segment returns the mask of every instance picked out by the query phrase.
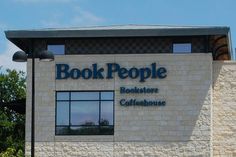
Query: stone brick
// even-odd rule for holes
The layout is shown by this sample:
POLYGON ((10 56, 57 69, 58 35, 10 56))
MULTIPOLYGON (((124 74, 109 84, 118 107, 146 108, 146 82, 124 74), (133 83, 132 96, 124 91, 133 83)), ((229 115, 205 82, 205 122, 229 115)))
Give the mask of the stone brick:
MULTIPOLYGON (((212 71, 212 58, 210 54, 190 54, 186 55, 162 54, 131 54, 129 55, 85 55, 75 56, 71 55, 63 56, 56 56, 54 62, 46 63, 41 63, 36 60, 36 104, 36 129, 36 156, 87 156, 91 157, 96 156, 113 156, 117 157, 122 156, 148 156, 152 157, 163 156, 210 156, 211 150, 211 120, 212 90, 211 86, 212 81, 211 77, 212 71), (55 136, 55 91, 62 90, 115 90, 115 132, 114 136, 55 136), (137 80, 126 79, 121 81, 117 76, 111 80, 81 80, 83 79, 75 80, 70 79, 66 80, 55 80, 55 63, 67 63, 74 67, 89 67, 93 63, 98 63, 99 66, 103 66, 109 62, 115 62, 128 68, 135 66, 140 67, 148 66, 155 61, 161 66, 167 67, 168 75, 166 79, 149 79, 142 83, 137 80), (123 98, 127 99, 134 98, 138 100, 147 99, 153 100, 158 99, 165 99, 167 103, 165 107, 149 107, 135 106, 128 107, 120 106, 119 101, 123 98), (120 86, 131 87, 157 87, 161 91, 157 94, 120 94, 120 86)), ((27 96, 26 131, 26 154, 30 154, 30 132, 31 94, 30 87, 31 65, 28 61, 27 96)))
POLYGON ((231 157, 236 156, 236 120, 235 122, 236 116, 236 88, 235 84, 236 74, 236 62, 231 62, 215 61, 213 65, 213 70, 214 68, 213 75, 213 118, 212 116, 213 122, 213 156, 224 156, 231 157))

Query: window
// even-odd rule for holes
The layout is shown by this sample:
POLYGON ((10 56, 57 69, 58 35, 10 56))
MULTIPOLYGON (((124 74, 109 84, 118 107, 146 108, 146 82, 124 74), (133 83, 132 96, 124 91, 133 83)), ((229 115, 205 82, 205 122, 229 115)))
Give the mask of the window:
POLYGON ((95 91, 61 92, 57 91, 56 94, 56 135, 114 135, 114 91, 95 91))
POLYGON ((65 45, 47 45, 47 50, 53 52, 54 55, 64 55, 65 53, 65 45))
POLYGON ((174 43, 173 46, 173 53, 178 54, 192 53, 191 52, 191 43, 174 43))

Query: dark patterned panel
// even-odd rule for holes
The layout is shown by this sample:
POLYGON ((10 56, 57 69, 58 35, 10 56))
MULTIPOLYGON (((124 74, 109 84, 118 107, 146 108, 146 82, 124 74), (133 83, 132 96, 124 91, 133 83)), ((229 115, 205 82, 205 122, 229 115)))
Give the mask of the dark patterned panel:
MULTIPOLYGON (((69 39, 65 40, 65 49, 66 54, 129 54, 150 53, 172 53, 172 46, 173 38, 169 37, 164 37, 160 38, 154 37, 136 37, 132 38, 87 38, 73 39, 69 39)), ((192 42, 192 52, 194 53, 205 52, 205 41, 204 37, 188 37, 189 42, 192 42)), ((47 40, 43 39, 38 39, 34 41, 34 52, 37 54, 46 49, 47 47, 47 40)), ((64 43, 60 41, 60 45, 64 43)), ((180 39, 184 37, 182 37, 177 38, 180 39)), ((55 41, 51 39, 50 41, 55 41)))
POLYGON ((205 40, 206 39, 202 38, 198 37, 200 38, 192 38, 192 52, 195 53, 204 53, 206 51, 205 48, 205 40))
POLYGON ((126 54, 151 53, 171 53, 172 49, 171 39, 165 38, 154 38, 148 37, 150 38, 89 38, 69 40, 66 40, 66 54, 126 54))
POLYGON ((41 51, 46 50, 47 46, 46 44, 46 40, 41 39, 43 40, 38 39, 40 40, 35 40, 34 43, 34 53, 38 55, 41 51))

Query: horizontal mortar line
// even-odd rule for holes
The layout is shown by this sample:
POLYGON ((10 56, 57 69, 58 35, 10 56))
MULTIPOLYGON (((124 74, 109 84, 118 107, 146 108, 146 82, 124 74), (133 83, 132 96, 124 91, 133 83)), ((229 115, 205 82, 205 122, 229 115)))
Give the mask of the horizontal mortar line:
MULTIPOLYGON (((176 142, 178 143, 185 142, 208 142, 206 141, 210 142, 210 140, 195 140, 179 141, 160 141, 162 142, 158 141, 115 141, 111 139, 111 141, 107 140, 106 141, 100 140, 102 141, 96 140, 98 141, 92 141, 94 140, 87 141, 83 139, 75 140, 71 140, 71 139, 69 140, 60 140, 56 141, 58 140, 52 141, 34 141, 37 142, 44 142, 49 143, 64 142, 112 142, 114 143, 119 142, 123 142, 128 143, 126 142, 141 143, 145 143, 143 142, 150 143, 154 143, 152 142, 161 143, 165 143, 176 142)), ((25 141, 28 142, 32 142, 30 141, 25 141)))

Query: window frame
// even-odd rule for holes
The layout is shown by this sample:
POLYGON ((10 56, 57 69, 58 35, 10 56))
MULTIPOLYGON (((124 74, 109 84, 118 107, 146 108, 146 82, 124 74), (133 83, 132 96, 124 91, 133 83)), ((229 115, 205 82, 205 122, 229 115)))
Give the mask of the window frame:
POLYGON ((94 136, 99 135, 97 136, 106 135, 104 136, 114 135, 114 131, 115 115, 115 94, 114 90, 80 90, 78 91, 55 91, 55 136, 94 136), (84 102, 89 101, 93 101, 98 102, 99 108, 99 124, 97 125, 93 125, 94 127, 98 127, 99 134, 69 134, 71 133, 65 134, 58 134, 57 131, 57 127, 66 127, 69 129, 72 127, 76 127, 87 126, 85 125, 72 125, 71 122, 71 102, 78 102, 80 101, 84 102), (57 125, 57 114, 58 116, 57 109, 57 102, 68 102, 69 104, 69 124, 67 125, 57 125), (101 110, 102 106, 101 108, 102 101, 103 103, 105 101, 112 102, 113 106, 113 115, 112 115, 113 120, 113 124, 111 125, 101 125, 101 116, 102 118, 101 110), (97 100, 71 100, 71 93, 73 93, 74 92, 98 92, 99 96, 99 99, 97 100), (69 99, 67 100, 57 100, 57 93, 59 93, 60 92, 68 92, 69 94, 69 99), (113 130, 112 134, 101 134, 101 127, 105 127, 104 126, 112 127, 113 129, 113 130), (109 99, 105 100, 101 99, 102 92, 112 92, 113 96, 113 99, 109 99))

